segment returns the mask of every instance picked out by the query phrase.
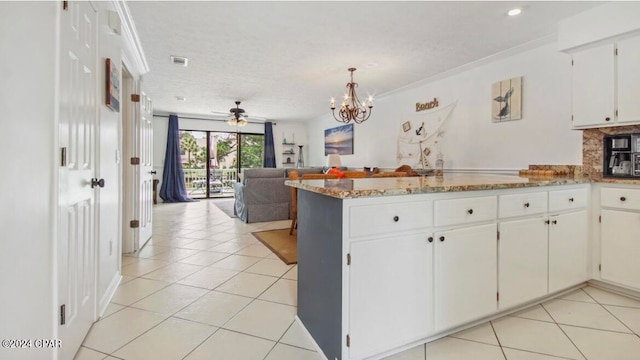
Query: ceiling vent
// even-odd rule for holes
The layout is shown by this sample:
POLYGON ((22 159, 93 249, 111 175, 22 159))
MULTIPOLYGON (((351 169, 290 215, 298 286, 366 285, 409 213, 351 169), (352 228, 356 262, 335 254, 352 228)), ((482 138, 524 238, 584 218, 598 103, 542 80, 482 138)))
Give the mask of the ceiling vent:
POLYGON ((182 66, 187 67, 188 63, 188 59, 186 57, 174 56, 172 56, 174 55, 170 56, 172 64, 182 66))

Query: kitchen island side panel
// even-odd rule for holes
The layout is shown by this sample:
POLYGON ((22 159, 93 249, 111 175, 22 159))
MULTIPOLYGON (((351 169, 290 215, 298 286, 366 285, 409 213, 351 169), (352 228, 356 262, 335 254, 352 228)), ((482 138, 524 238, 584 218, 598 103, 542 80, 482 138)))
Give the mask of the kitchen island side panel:
POLYGON ((341 359, 342 325, 342 226, 342 200, 299 189, 298 194, 298 228, 297 232, 298 250, 298 316, 306 328, 311 334, 328 359, 341 359))

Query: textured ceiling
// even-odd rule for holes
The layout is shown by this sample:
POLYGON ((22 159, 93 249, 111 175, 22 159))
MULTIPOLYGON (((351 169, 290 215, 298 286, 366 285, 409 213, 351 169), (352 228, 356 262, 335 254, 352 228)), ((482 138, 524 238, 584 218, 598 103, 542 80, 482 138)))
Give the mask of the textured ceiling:
POLYGON ((154 100, 154 112, 188 114, 209 117, 215 112, 227 112, 238 99, 248 114, 266 119, 305 121, 329 112, 329 97, 340 98, 349 79, 348 67, 355 67, 354 80, 360 84, 357 93, 362 98, 369 94, 375 96, 531 41, 555 34, 559 20, 600 4, 595 2, 569 1, 530 2, 492 1, 456 2, 447 1, 379 2, 317 2, 173 1, 128 1, 129 7, 151 70, 144 77, 144 81, 154 100), (190 60, 187 68, 171 64, 170 55, 184 56, 190 60), (513 7, 524 7, 523 13, 516 17, 506 17, 506 12, 513 7), (185 96, 187 101, 177 101, 176 96, 185 96))

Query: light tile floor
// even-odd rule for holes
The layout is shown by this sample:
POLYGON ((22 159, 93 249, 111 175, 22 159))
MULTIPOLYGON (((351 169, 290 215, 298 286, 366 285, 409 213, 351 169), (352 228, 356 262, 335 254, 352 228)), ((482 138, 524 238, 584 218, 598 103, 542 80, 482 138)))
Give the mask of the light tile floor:
MULTIPOLYGON (((76 356, 77 360, 108 359, 306 360, 319 360, 311 341, 294 320, 297 301, 297 266, 287 266, 251 235, 253 231, 288 228, 290 221, 249 224, 228 217, 213 204, 213 199, 198 202, 174 204, 159 204, 154 207, 154 237, 136 256, 124 256, 122 264, 123 279, 111 303, 102 318, 94 325, 76 356)), ((640 301, 621 296, 592 287, 585 287, 564 296, 392 356, 386 360, 542 360, 565 359, 612 360, 640 360, 640 301)))

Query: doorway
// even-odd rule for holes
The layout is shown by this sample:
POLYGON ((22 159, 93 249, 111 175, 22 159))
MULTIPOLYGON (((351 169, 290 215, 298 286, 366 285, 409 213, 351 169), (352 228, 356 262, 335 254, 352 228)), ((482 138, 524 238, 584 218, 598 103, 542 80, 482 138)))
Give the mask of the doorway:
POLYGON ((226 198, 234 196, 234 183, 239 182, 243 170, 249 168, 263 167, 264 139, 264 134, 210 131, 180 130, 180 138, 181 160, 183 168, 185 184, 189 196, 193 198, 226 198))

